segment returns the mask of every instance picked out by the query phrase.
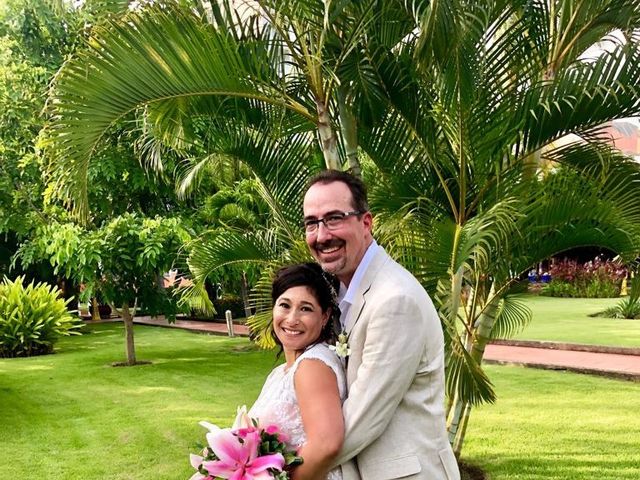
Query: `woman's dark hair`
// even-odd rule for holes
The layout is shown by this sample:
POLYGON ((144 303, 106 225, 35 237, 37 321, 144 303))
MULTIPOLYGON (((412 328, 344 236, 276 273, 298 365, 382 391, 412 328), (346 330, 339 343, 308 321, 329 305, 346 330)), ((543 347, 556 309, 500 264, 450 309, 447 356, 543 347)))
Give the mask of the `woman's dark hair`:
MULTIPOLYGON (((309 262, 283 267, 276 272, 272 285, 272 306, 274 306, 277 299, 290 288, 301 286, 309 288, 318 302, 323 313, 330 311, 329 319, 323 328, 318 338, 314 343, 326 342, 331 343, 335 342, 337 335, 336 331, 339 321, 340 312, 336 303, 336 293, 339 287, 339 281, 335 276, 323 271, 318 264, 309 262)), ((282 345, 272 328, 271 334, 275 342, 282 348, 282 345)))

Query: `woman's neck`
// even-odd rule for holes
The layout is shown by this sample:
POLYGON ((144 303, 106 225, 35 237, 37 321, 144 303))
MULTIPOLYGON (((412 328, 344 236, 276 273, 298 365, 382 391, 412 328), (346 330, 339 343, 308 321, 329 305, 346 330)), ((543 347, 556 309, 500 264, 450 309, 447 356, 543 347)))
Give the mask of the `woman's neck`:
POLYGON ((286 362, 285 361, 287 370, 288 369, 294 364, 296 359, 302 354, 304 350, 284 350, 284 354, 286 362))

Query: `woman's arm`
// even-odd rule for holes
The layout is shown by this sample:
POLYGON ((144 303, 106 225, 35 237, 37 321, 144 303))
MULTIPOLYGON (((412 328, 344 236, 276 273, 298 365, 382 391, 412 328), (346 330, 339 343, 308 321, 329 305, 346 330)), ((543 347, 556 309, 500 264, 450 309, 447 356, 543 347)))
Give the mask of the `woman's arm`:
POLYGON ((324 480, 333 460, 340 451, 344 438, 344 425, 341 402, 335 373, 322 361, 314 359, 304 359, 299 365, 294 376, 294 384, 303 424, 307 439, 304 445, 299 449, 298 453, 303 459, 303 464, 292 471, 292 480, 324 480))

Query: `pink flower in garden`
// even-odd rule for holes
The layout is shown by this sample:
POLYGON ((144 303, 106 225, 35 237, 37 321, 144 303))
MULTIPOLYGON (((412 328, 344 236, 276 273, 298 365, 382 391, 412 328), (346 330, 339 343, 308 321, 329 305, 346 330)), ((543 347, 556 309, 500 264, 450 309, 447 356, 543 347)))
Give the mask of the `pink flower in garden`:
POLYGON ((207 471, 211 477, 219 477, 231 480, 269 480, 273 478, 268 469, 282 470, 285 463, 284 457, 278 453, 259 457, 258 453, 260 441, 260 433, 256 430, 252 432, 247 431, 245 436, 241 439, 230 430, 222 430, 218 432, 207 434, 207 439, 210 446, 219 460, 202 462, 202 465, 207 471))

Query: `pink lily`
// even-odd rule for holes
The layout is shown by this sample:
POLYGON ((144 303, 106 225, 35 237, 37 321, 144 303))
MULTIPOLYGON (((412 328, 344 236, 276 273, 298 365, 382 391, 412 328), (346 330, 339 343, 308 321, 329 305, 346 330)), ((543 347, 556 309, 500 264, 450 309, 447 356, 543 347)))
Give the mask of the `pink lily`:
POLYGON ((204 462, 203 466, 208 472, 210 476, 233 480, 269 480, 274 479, 268 469, 282 470, 285 462, 284 457, 278 453, 258 457, 258 449, 260 441, 260 437, 257 431, 247 433, 241 442, 235 434, 228 430, 221 430, 220 432, 207 434, 207 440, 219 460, 204 462))
POLYGON ((250 428, 254 427, 253 420, 248 416, 246 405, 242 405, 237 408, 237 415, 231 428, 231 430, 236 430, 246 428, 250 428))

